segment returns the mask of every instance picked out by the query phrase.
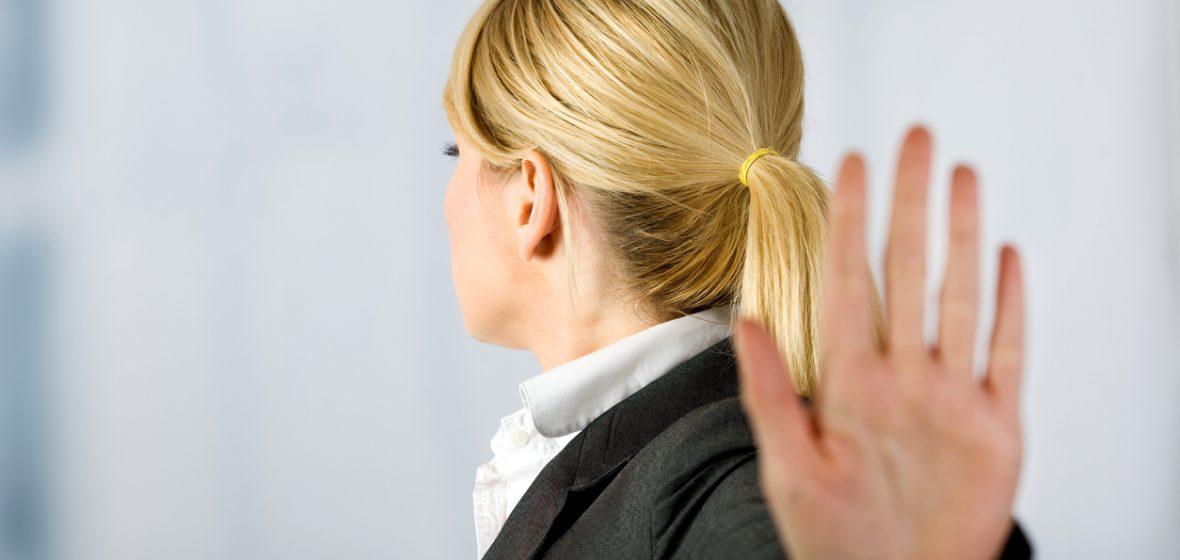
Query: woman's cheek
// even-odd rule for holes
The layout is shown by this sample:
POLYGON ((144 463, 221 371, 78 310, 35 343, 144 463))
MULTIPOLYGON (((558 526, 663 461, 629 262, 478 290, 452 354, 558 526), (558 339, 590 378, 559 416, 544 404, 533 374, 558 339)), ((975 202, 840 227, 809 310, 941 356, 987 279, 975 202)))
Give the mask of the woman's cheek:
POLYGON ((453 215, 454 196, 453 194, 455 189, 453 178, 452 180, 448 185, 444 193, 444 217, 448 230, 449 235, 453 238, 454 234, 453 226, 454 222, 453 215))

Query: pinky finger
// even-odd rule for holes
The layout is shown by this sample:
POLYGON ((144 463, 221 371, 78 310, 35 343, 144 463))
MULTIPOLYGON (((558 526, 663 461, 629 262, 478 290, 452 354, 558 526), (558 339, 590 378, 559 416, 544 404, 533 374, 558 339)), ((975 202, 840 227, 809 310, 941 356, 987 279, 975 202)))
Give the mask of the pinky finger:
POLYGON ((1017 250, 1011 246, 1005 246, 1001 251, 1000 259, 996 317, 993 330, 986 381, 986 388, 1009 419, 1017 420, 1019 416, 1020 389, 1024 358, 1024 327, 1025 319, 1021 265, 1017 250))

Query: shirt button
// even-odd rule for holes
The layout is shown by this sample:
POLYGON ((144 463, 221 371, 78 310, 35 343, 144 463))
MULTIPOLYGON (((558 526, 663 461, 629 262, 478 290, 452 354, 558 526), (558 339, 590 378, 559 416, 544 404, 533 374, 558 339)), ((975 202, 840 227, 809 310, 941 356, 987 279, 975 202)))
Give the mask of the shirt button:
POLYGON ((517 429, 510 433, 510 440, 514 445, 518 446, 523 446, 528 443, 530 436, 526 431, 521 429, 517 429))

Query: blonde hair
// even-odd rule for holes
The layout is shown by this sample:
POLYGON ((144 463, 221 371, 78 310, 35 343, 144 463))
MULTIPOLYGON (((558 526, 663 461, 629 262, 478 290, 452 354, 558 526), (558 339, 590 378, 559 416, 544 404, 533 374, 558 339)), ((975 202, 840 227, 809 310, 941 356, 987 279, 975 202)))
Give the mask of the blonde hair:
POLYGON ((601 230, 624 289, 647 317, 665 319, 733 303, 741 316, 758 318, 775 338, 802 395, 811 395, 818 371, 820 277, 828 201, 826 184, 808 167, 797 160, 802 135, 803 71, 800 49, 789 20, 776 0, 487 0, 469 22, 457 46, 443 101, 451 125, 483 155, 487 167, 507 173, 519 168, 522 155, 532 148, 543 152, 553 168, 559 208, 564 223, 572 203, 586 206, 601 230), (759 147, 779 152, 762 157, 748 172, 749 189, 738 183, 739 166, 759 147))

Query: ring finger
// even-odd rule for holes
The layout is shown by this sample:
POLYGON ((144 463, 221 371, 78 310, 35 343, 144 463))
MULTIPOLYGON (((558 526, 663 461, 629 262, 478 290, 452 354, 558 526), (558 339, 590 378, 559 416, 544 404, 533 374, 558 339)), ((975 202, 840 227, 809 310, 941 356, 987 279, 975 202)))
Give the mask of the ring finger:
POLYGON ((937 349, 938 357, 947 369, 956 374, 969 379, 973 370, 974 348, 979 295, 978 200, 977 178, 973 171, 965 166, 959 166, 954 171, 952 177, 948 253, 946 274, 940 298, 940 313, 937 349))

